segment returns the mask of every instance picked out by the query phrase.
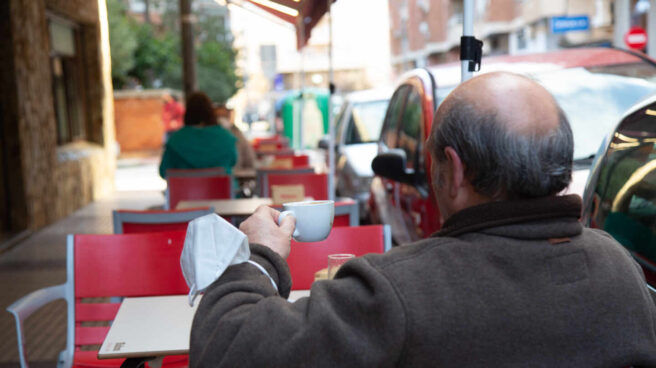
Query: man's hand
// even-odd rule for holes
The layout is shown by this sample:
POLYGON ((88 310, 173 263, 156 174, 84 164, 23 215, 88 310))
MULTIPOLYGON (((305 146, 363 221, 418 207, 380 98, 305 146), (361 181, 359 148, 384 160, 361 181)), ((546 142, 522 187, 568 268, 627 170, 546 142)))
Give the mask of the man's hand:
POLYGON ((256 243, 270 248, 280 255, 283 259, 287 258, 290 252, 290 247, 291 237, 295 227, 295 218, 292 216, 286 216, 282 221, 279 227, 277 222, 280 212, 267 206, 260 206, 253 214, 240 224, 240 230, 247 235, 250 243, 256 243))

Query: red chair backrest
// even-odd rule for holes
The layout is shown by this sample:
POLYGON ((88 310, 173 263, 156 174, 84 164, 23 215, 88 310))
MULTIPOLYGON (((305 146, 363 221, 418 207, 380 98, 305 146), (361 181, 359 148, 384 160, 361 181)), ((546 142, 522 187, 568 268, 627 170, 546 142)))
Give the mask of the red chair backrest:
POLYGON ((188 289, 180 268, 180 259, 186 232, 165 232, 159 233, 125 234, 100 235, 92 234, 79 234, 74 236, 75 292, 76 298, 111 297, 120 297, 187 294, 188 289))
POLYGON ((307 155, 298 155, 280 154, 276 154, 274 155, 273 155, 275 160, 280 160, 291 159, 293 168, 304 167, 310 166, 309 165, 309 156, 307 155))
POLYGON ((276 136, 264 138, 255 138, 252 144, 255 150, 261 149, 259 147, 267 146, 271 147, 274 146, 278 149, 284 148, 288 146, 288 139, 282 136, 276 135, 276 136))
POLYGON ((322 174, 310 173, 304 173, 300 174, 268 174, 267 182, 269 196, 272 192, 270 188, 274 185, 296 185, 300 184, 304 186, 305 197, 311 197, 315 200, 324 200, 328 199, 327 175, 323 173, 322 174))
POLYGON ((188 222, 167 223, 157 224, 135 223, 131 223, 127 222, 123 224, 123 234, 147 233, 150 232, 161 232, 182 231, 187 231, 188 222))
POLYGON ((119 303, 104 303, 90 302, 84 298, 128 297, 187 294, 189 290, 183 277, 180 266, 180 257, 184 242, 185 232, 170 232, 164 233, 124 234, 108 235, 82 234, 73 236, 73 267, 75 307, 75 347, 86 345, 101 345, 110 327, 92 327, 82 326, 81 322, 96 321, 112 321, 118 311, 119 303))
POLYGON ((301 243, 292 240, 291 251, 287 261, 290 268, 292 279, 292 290, 305 290, 310 288, 316 272, 327 267, 328 254, 348 253, 360 256, 370 253, 384 253, 385 245, 383 225, 367 225, 369 226, 345 227, 334 227, 326 240, 312 243, 301 243))
POLYGON ((182 231, 186 231, 189 222, 194 219, 214 212, 208 207, 202 207, 200 208, 194 208, 178 210, 117 210, 113 211, 114 229, 114 234, 127 234, 153 232, 182 231))
POLYGON ((189 177, 183 176, 167 177, 169 202, 169 208, 175 209, 179 201, 184 200, 222 199, 228 199, 232 197, 232 177, 228 175, 214 175, 210 176, 189 177))

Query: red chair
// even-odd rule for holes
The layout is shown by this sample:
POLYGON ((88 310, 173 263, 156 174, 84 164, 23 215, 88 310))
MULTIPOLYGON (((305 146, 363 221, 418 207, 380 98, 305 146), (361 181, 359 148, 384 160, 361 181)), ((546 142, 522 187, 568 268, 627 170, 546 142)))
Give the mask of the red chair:
MULTIPOLYGON (((185 232, 169 232, 121 235, 69 235, 67 243, 67 283, 34 291, 10 305, 7 309, 16 319, 19 354, 22 367, 27 367, 27 356, 24 345, 23 323, 34 311, 57 299, 64 299, 67 303, 67 334, 66 349, 60 353, 58 367, 119 367, 124 359, 97 360, 97 350, 82 350, 85 348, 102 343, 109 329, 108 323, 114 319, 119 307, 119 303, 97 302, 97 298, 106 299, 117 297, 132 297, 166 295, 184 295, 189 291, 180 268, 180 258, 185 236, 185 232), (84 326, 85 322, 105 322, 106 326, 84 326)), ((188 366, 188 357, 184 355, 164 357, 163 366, 172 367, 188 366)))
POLYGON ((285 161, 289 160, 291 164, 291 168, 298 168, 309 167, 309 156, 301 154, 302 155, 294 154, 273 154, 273 161, 272 165, 275 165, 275 161, 285 161))
POLYGON ((193 174, 182 176, 171 176, 167 175, 167 199, 168 209, 175 209, 178 203, 182 200, 224 199, 233 198, 233 178, 229 175, 203 175, 203 173, 193 173, 193 174))
POLYGON ((279 135, 275 135, 275 136, 263 138, 255 138, 252 145, 255 150, 261 150, 259 149, 267 150, 271 150, 272 148, 279 149, 286 148, 289 144, 289 140, 285 137, 279 135))
POLYGON ((359 210, 358 203, 352 199, 348 198, 346 199, 337 199, 335 202, 335 209, 334 216, 333 227, 350 226, 359 226, 360 219, 359 216, 359 210))
POLYGON ((214 213, 214 209, 209 207, 179 210, 147 210, 143 211, 135 210, 113 210, 113 217, 114 234, 126 234, 152 232, 179 231, 186 231, 188 223, 194 219, 205 215, 214 213))
POLYGON ((270 191, 268 183, 268 177, 271 175, 286 175, 307 174, 314 173, 314 168, 307 166, 309 167, 302 167, 290 169, 256 169, 256 192, 262 197, 270 197, 270 191))
POLYGON ((287 260, 291 273, 293 290, 305 290, 310 289, 316 272, 327 267, 328 254, 348 253, 360 256, 370 253, 383 253, 391 248, 391 232, 388 225, 369 225, 367 226, 345 227, 336 227, 332 229, 330 234, 326 240, 320 242, 304 243, 292 241, 290 254, 287 260))
POLYGON ((256 156, 261 159, 262 158, 269 155, 294 155, 294 150, 290 148, 286 148, 282 147, 284 148, 280 148, 273 150, 255 150, 256 156))
POLYGON ((312 173, 302 173, 298 174, 268 174, 265 190, 261 193, 263 197, 271 197, 271 187, 274 185, 303 185, 306 198, 307 197, 311 197, 315 200, 324 200, 328 199, 327 175, 324 173, 320 174, 312 173))

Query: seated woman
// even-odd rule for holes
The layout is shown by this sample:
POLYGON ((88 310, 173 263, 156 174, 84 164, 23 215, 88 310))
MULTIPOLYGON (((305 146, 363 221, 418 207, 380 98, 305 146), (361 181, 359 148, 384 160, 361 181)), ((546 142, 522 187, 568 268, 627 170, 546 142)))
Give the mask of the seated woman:
POLYGON ((223 167, 228 174, 237 161, 236 138, 227 130, 218 124, 211 100, 204 92, 195 92, 187 99, 184 120, 184 127, 172 134, 166 144, 159 169, 159 173, 162 178, 166 178, 166 169, 195 169, 217 167, 223 167))

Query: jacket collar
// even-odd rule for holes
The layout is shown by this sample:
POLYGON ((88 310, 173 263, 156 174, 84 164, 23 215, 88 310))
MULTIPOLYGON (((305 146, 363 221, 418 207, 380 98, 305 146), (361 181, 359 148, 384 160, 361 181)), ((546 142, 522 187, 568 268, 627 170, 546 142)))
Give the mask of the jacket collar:
POLYGON ((432 236, 447 236, 454 237, 465 233, 478 231, 494 227, 517 224, 532 221, 562 218, 569 218, 577 223, 581 213, 581 198, 577 195, 568 195, 564 196, 552 196, 533 199, 527 199, 507 201, 491 202, 467 208, 460 211, 451 216, 443 225, 441 230, 432 236))

